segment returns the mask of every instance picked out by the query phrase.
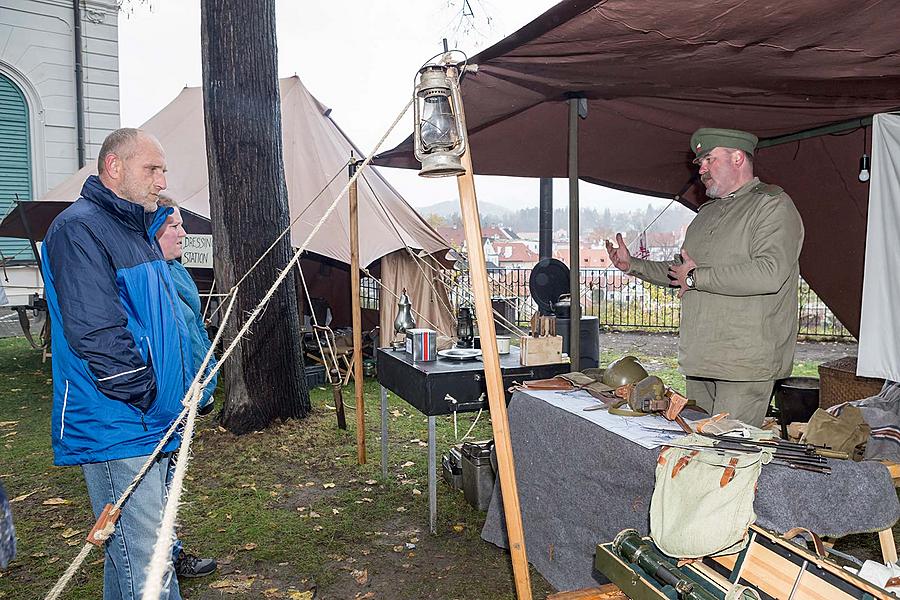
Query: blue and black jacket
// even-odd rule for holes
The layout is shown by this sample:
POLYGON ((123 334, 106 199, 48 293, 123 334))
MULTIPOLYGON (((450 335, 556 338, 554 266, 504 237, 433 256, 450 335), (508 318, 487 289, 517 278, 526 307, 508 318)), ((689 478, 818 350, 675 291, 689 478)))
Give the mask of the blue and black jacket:
MULTIPOLYGON (((166 207, 148 215, 141 206, 124 200, 105 187, 95 175, 86 180, 80 198, 53 221, 42 245, 43 273, 51 320, 53 387, 52 443, 56 465, 73 465, 141 456, 151 453, 182 408, 182 401, 193 376, 190 340, 172 278, 154 235, 172 209, 166 207)), ((164 450, 177 449, 181 439, 176 434, 164 450)))

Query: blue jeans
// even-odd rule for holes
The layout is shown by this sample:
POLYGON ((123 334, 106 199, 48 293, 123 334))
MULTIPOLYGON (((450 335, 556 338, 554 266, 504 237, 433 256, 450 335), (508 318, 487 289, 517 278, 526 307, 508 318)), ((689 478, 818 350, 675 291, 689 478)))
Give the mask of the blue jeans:
MULTIPOLYGON (((167 493, 166 480, 169 458, 165 454, 157 460, 123 506, 115 531, 105 545, 104 582, 104 600, 139 600, 143 592, 146 575, 161 522, 167 493)), ((81 465, 94 513, 98 518, 107 503, 114 503, 133 479, 148 457, 136 457, 81 465)), ((163 586, 162 600, 181 600, 177 579, 170 567, 163 586)))

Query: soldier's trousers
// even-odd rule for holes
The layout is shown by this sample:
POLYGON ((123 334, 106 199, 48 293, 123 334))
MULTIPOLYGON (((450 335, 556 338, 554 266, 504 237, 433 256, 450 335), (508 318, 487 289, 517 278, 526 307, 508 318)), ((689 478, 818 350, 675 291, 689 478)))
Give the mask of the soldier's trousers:
POLYGON ((739 382, 687 377, 686 382, 687 397, 712 415, 727 412, 732 418, 757 427, 761 426, 771 400, 775 380, 763 381, 739 382))

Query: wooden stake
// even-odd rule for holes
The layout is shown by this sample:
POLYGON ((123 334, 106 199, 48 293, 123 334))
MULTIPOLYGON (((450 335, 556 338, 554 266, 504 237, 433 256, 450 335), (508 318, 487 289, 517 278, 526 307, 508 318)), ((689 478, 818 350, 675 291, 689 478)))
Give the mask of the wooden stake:
MULTIPOLYGON (((458 177, 462 221, 464 227, 471 283, 474 293, 476 317, 479 327, 486 385, 498 464, 503 503, 517 596, 518 600, 531 600, 532 594, 510 436, 508 419, 493 316, 490 290, 482 241, 482 233, 475 190, 470 148, 467 144, 466 151, 461 158, 466 173, 458 177)), ((452 82, 457 78, 456 69, 451 67, 448 74, 452 82)), ((457 106, 462 122, 465 128, 465 118, 462 106, 457 106)))
MULTIPOLYGON (((357 446, 358 464, 362 465, 366 463, 365 416, 363 369, 362 362, 362 342, 360 292, 359 235, 358 210, 358 195, 357 180, 350 185, 349 193, 351 263, 350 273, 351 289, 353 344, 353 364, 357 425, 357 446)), ((357 163, 353 158, 349 168, 350 178, 356 173, 357 163)))

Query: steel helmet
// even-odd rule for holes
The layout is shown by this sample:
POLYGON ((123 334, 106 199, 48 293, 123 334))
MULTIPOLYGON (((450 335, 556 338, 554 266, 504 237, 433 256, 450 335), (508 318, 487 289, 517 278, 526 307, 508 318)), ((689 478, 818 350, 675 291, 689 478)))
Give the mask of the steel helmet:
POLYGON ((647 372, 636 357, 628 355, 611 362, 603 372, 602 383, 612 388, 616 388, 623 385, 635 383, 649 376, 647 372))

